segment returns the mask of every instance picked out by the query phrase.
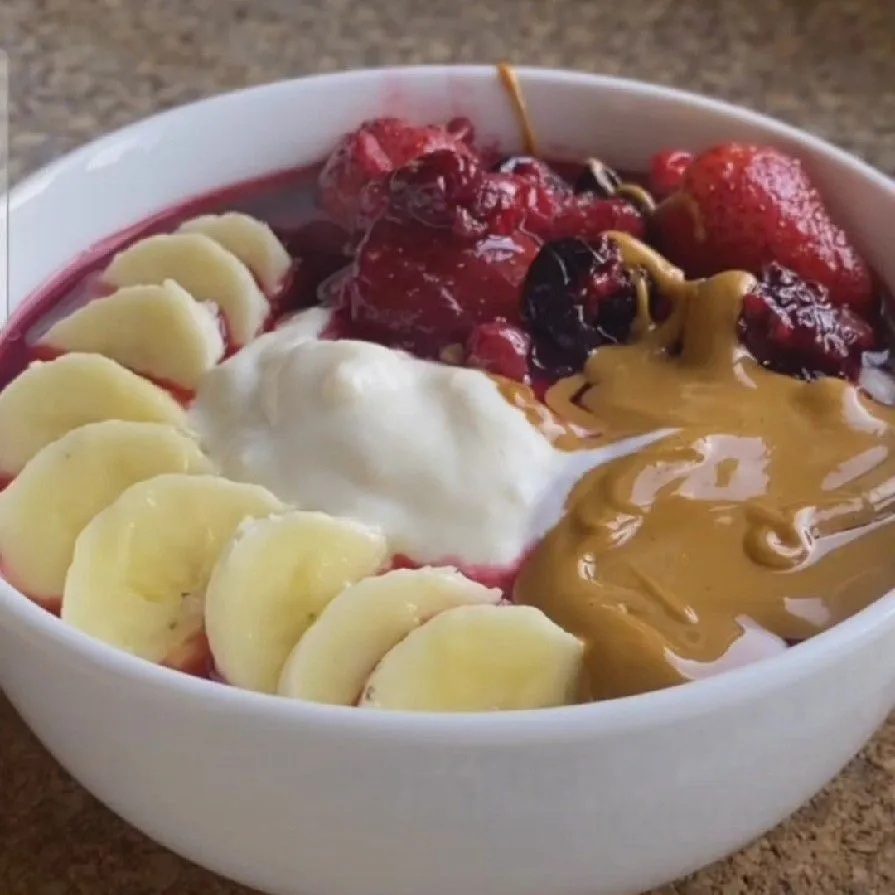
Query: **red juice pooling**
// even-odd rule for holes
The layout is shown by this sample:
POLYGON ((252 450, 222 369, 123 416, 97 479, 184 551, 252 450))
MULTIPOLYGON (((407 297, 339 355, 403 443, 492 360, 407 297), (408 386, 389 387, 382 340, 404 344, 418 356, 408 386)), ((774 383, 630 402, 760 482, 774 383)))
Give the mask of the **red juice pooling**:
MULTIPOLYGON (((456 568, 467 577, 487 587, 502 590, 505 601, 511 601, 513 585, 525 558, 525 556, 509 568, 473 566, 449 559, 443 559, 436 565, 449 565, 456 568)), ((399 569, 405 569, 414 570, 422 568, 427 564, 418 563, 398 553, 384 572, 399 569)))
POLYGON ((338 254, 348 237, 315 206, 314 192, 319 166, 278 172, 192 198, 101 241, 73 260, 71 265, 26 299, 11 316, 0 337, 0 387, 5 386, 33 360, 46 358, 46 354, 35 350, 33 343, 59 317, 112 290, 100 282, 102 272, 116 253, 145 237, 174 231, 184 221, 200 215, 239 211, 268 223, 297 262, 283 291, 275 297, 274 315, 315 303, 317 284, 347 262, 349 256, 338 254))

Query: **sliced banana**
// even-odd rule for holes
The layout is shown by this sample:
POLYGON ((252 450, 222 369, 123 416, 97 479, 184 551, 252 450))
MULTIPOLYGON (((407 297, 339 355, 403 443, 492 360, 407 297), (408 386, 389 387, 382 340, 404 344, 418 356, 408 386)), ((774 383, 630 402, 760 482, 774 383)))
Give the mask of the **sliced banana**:
POLYGON ((201 631, 205 590, 215 562, 241 522, 250 517, 263 517, 285 509, 278 499, 264 488, 207 475, 163 474, 131 486, 87 524, 76 540, 73 559, 64 584, 61 618, 76 628, 100 640, 147 660, 175 664, 185 645, 201 631))
POLYGON ((194 440, 167 424, 110 420, 76 428, 40 450, 0 495, 0 556, 5 571, 18 588, 38 601, 60 597, 78 534, 98 512, 110 504, 130 485, 163 473, 212 473, 212 464, 202 453, 194 440))
POLYGON ((284 246, 266 223, 246 214, 235 212, 228 212, 220 215, 204 215, 186 221, 179 227, 178 232, 200 233, 212 239, 234 255, 250 269, 269 296, 279 290, 291 266, 291 259, 284 246))
POLYGON ((487 588, 465 577, 455 569, 428 567, 416 570, 401 569, 366 579, 348 588, 331 601, 298 642, 286 661, 279 681, 279 693, 285 696, 323 703, 349 705, 356 703, 370 674, 385 654, 419 625, 441 612, 459 606, 475 604, 497 604, 501 598, 500 590, 487 588))
POLYGON ((219 307, 227 321, 232 338, 237 345, 244 345, 259 332, 269 312, 269 304, 248 268, 235 256, 215 241, 200 233, 157 234, 141 240, 116 255, 102 276, 106 282, 119 288, 136 285, 160 284, 171 278, 199 301, 211 301, 219 307))
POLYGON ((91 352, 101 354, 138 373, 190 390, 196 389, 202 376, 222 358, 225 345, 215 306, 208 302, 199 303, 173 280, 167 280, 160 284, 123 287, 107 297, 95 299, 51 327, 39 343, 59 351, 91 352))
POLYGON ((284 515, 246 522, 239 530, 218 561, 208 586, 205 613, 207 634, 218 671, 229 683, 246 689, 275 693, 280 672, 292 648, 332 598, 350 585, 380 570, 387 558, 387 545, 382 531, 360 523, 315 512, 296 511, 284 515))
POLYGON ((10 476, 18 474, 39 451, 69 431, 88 423, 111 419, 167 423, 183 430, 187 429, 186 412, 168 393, 112 360, 97 354, 71 353, 51 361, 32 363, 0 393, 0 474, 10 476))
POLYGON ((447 610, 416 629, 386 654, 367 682, 359 705, 370 708, 445 712, 476 712, 555 707, 575 702, 579 693, 584 644, 551 621, 534 607, 475 605, 447 610))

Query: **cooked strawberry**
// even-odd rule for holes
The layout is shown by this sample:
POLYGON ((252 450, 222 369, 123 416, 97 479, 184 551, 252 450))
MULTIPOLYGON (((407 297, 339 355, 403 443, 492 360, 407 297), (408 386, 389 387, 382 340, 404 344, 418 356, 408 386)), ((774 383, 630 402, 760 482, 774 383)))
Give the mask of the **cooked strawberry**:
POLYGON ((681 150, 666 150, 655 155, 652 160, 650 171, 650 190, 655 197, 660 200, 665 198, 675 192, 682 186, 685 172, 692 162, 694 157, 691 153, 681 150))
POLYGON ((621 198, 602 199, 588 194, 580 194, 572 197, 563 204, 552 219, 527 223, 526 228, 546 241, 576 238, 595 244, 599 244, 606 231, 613 230, 626 232, 642 240, 646 233, 646 223, 642 213, 628 200, 621 198))
POLYGON ((387 202, 384 214, 396 221, 421 225, 442 233, 432 233, 433 240, 450 234, 458 238, 477 239, 489 235, 501 236, 511 234, 520 228, 533 201, 534 187, 509 175, 485 171, 476 158, 446 149, 423 155, 395 171, 388 179, 384 188, 387 202))
POLYGON ((468 340, 466 348, 466 365, 487 372, 525 383, 529 381, 529 363, 528 358, 531 345, 531 335, 518 327, 503 321, 494 321, 477 325, 473 330, 468 340))
POLYGON ((527 212, 525 229, 536 235, 546 232, 552 222, 565 204, 571 199, 573 192, 572 187, 544 161, 530 156, 516 156, 504 159, 497 167, 498 172, 527 184, 531 191, 531 200, 527 212))
MULTIPOLYGON (((645 220, 641 212, 627 199, 607 197, 582 176, 575 189, 546 163, 539 159, 524 156, 508 158, 501 163, 498 170, 530 185, 534 191, 524 226, 525 230, 545 241, 576 237, 589 241, 598 241, 607 230, 621 230, 643 239, 646 229, 645 220)), ((603 168, 606 176, 618 178, 611 170, 603 168)))
POLYGON ((466 141, 472 134, 471 125, 453 122, 453 132, 438 126, 413 126, 398 118, 379 118, 364 123, 356 130, 344 136, 330 155, 319 176, 322 205, 332 218, 350 230, 364 229, 374 219, 384 199, 375 188, 362 195, 368 186, 380 182, 387 174, 418 157, 442 149, 452 149, 467 156, 475 154, 466 141))
POLYGON ((868 317, 873 312, 874 288, 868 267, 831 216, 800 161, 770 147, 728 142, 702 153, 686 168, 681 188, 662 203, 654 216, 658 247, 691 276, 709 276, 728 269, 742 269, 758 275, 766 264, 777 262, 793 270, 803 278, 823 284, 829 291, 834 304, 849 306, 868 317))
POLYGON ((522 282, 537 251, 537 241, 523 233, 473 240, 448 237, 434 239, 432 228, 383 218, 375 223, 361 244, 353 264, 333 287, 333 301, 350 319, 349 334, 408 349, 423 356, 436 357, 446 345, 465 343, 475 325, 501 318, 513 323, 519 320, 522 282))

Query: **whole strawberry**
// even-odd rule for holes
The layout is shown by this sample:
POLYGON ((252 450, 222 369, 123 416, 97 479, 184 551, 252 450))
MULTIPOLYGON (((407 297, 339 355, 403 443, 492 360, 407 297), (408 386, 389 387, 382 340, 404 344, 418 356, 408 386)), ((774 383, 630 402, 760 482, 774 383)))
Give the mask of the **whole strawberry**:
POLYGON ((843 230, 835 223, 800 161, 771 147, 727 142, 698 155, 686 169, 681 187, 660 205, 653 219, 658 248, 692 277, 710 276, 725 270, 740 269, 759 275, 765 265, 777 262, 803 277, 827 287, 833 304, 848 306, 867 317, 874 311, 875 290, 869 269, 850 242, 843 230))

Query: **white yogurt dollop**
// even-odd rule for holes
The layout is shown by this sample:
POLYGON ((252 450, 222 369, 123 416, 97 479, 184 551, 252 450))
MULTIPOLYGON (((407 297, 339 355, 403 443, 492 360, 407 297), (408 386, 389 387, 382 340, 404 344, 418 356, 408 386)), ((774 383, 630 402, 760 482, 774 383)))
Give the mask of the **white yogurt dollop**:
POLYGON ((564 456, 514 407, 502 397, 494 381, 481 372, 423 361, 406 354, 363 341, 317 341, 326 323, 325 312, 313 308, 280 329, 263 336, 206 375, 190 413, 206 451, 228 477, 264 485, 283 500, 297 506, 350 517, 383 527, 394 551, 421 563, 452 559, 468 564, 507 566, 519 558, 534 536, 537 510, 564 466, 564 456))

